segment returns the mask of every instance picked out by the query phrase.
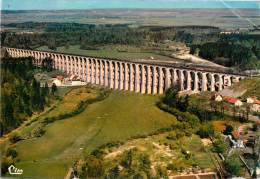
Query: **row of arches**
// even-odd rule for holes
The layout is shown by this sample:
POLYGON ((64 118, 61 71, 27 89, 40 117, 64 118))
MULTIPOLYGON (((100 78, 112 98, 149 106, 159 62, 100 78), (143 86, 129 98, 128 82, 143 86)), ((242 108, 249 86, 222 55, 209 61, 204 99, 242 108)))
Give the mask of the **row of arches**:
POLYGON ((230 86, 234 83, 239 81, 242 77, 237 75, 208 72, 194 70, 182 69, 171 67, 137 63, 125 62, 114 60, 101 59, 69 55, 45 52, 27 50, 7 48, 7 52, 14 57, 18 57, 31 56, 35 58, 35 65, 41 65, 41 60, 47 57, 53 58, 53 68, 61 70, 69 74, 74 74, 80 77, 82 80, 92 84, 102 85, 113 89, 126 90, 150 94, 163 94, 169 87, 174 86, 180 88, 181 91, 220 91, 226 87, 230 86))

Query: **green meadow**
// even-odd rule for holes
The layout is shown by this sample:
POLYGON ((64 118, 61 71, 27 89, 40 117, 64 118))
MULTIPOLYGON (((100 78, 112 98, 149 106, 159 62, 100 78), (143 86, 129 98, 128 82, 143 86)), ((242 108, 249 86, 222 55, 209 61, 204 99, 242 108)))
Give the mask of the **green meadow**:
MULTIPOLYGON (((155 96, 144 95, 127 92, 114 91, 107 98, 102 101, 91 104, 81 113, 73 117, 51 123, 44 127, 46 131, 42 137, 29 139, 21 141, 15 144, 15 147, 18 153, 19 162, 16 163, 16 167, 24 169, 23 177, 33 178, 37 176, 37 178, 63 178, 73 164, 73 162, 86 153, 88 153, 103 144, 114 141, 124 141, 134 136, 148 134, 161 128, 166 127, 176 122, 175 117, 160 110, 155 104, 159 97, 155 96)), ((73 98, 69 95, 74 95, 73 90, 65 96, 63 100, 70 99, 75 99, 75 95, 73 98)), ((53 111, 57 114, 57 110, 63 113, 66 108, 57 106, 53 111)), ((95 95, 86 95, 92 98, 99 92, 92 89, 90 92, 95 95)), ((60 105, 66 106, 62 101, 60 105)), ((49 116, 52 112, 45 114, 49 116)))
POLYGON ((150 52, 141 52, 139 48, 139 50, 128 52, 130 51, 118 51, 115 47, 111 46, 96 50, 88 50, 80 49, 80 46, 78 45, 73 45, 75 46, 70 46, 66 49, 64 46, 56 48, 58 49, 54 51, 50 49, 46 46, 43 46, 36 49, 36 50, 45 51, 57 52, 64 53, 73 54, 75 55, 90 56, 102 58, 109 58, 121 60, 123 59, 128 60, 145 59, 149 59, 152 57, 156 60, 174 60, 174 58, 172 58, 154 53, 150 52))

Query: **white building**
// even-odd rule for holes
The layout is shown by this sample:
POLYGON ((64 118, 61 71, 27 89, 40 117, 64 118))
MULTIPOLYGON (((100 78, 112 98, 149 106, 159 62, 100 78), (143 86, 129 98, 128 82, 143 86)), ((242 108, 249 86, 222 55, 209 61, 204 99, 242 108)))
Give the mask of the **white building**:
POLYGON ((53 85, 53 83, 57 86, 62 86, 63 85, 62 81, 58 80, 60 79, 55 78, 52 82, 53 85))

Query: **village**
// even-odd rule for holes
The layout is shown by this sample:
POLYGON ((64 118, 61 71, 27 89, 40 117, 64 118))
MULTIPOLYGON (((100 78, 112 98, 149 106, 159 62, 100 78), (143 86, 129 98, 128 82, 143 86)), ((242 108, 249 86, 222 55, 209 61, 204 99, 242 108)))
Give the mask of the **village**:
POLYGON ((252 176, 260 177, 260 165, 259 161, 260 157, 260 137, 259 133, 260 129, 259 126, 260 122, 259 120, 260 104, 260 100, 255 96, 250 96, 243 100, 235 97, 220 95, 222 94, 215 93, 211 98, 211 102, 221 103, 226 114, 232 115, 235 118, 246 120, 235 128, 231 126, 227 126, 226 130, 230 130, 225 136, 227 141, 230 145, 228 152, 228 156, 229 156, 235 153, 239 153, 239 157, 244 166, 247 170, 248 173, 252 176))

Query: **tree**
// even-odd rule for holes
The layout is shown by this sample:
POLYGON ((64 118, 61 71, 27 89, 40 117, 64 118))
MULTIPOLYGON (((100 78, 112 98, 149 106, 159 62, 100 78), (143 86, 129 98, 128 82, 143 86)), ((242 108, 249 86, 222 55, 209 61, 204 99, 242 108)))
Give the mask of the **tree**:
POLYGON ((66 43, 65 45, 65 49, 69 49, 69 43, 66 43))
POLYGON ((133 158, 133 150, 132 149, 128 151, 124 156, 121 163, 122 163, 122 164, 125 168, 130 169, 133 161, 132 162, 133 158))
POLYGON ((169 88, 166 92, 164 97, 163 100, 164 103, 172 107, 176 106, 178 97, 178 90, 174 88, 169 88))
POLYGON ((215 130, 214 132, 214 128, 212 124, 206 124, 202 125, 197 133, 201 138, 206 138, 214 136, 215 130))
POLYGON ((86 178, 101 178, 99 177, 103 176, 104 170, 103 164, 101 159, 99 159, 94 156, 88 156, 86 160, 86 162, 82 169, 83 171, 83 177, 86 178))
POLYGON ((233 130, 233 126, 229 125, 226 125, 226 127, 224 131, 223 130, 223 134, 227 135, 231 135, 233 130))
POLYGON ((224 162, 224 167, 226 171, 228 174, 234 176, 232 175, 238 176, 240 173, 241 169, 241 165, 238 159, 238 157, 233 156, 226 158, 226 160, 224 162))
POLYGON ((48 71, 48 72, 53 70, 53 60, 49 57, 45 58, 42 60, 42 68, 47 71, 48 71))
POLYGON ((107 178, 111 179, 115 179, 119 178, 120 170, 118 166, 119 165, 116 166, 109 170, 108 177, 107 178))
POLYGON ((51 93, 54 95, 56 93, 57 89, 57 87, 55 83, 53 83, 51 89, 51 93))
POLYGON ((184 112, 187 111, 188 107, 189 107, 190 97, 188 95, 179 97, 178 94, 178 89, 174 87, 175 88, 169 88, 166 92, 164 97, 162 101, 163 101, 163 103, 171 107, 179 109, 179 110, 184 112))
POLYGON ((36 110, 42 110, 44 102, 42 96, 41 97, 40 83, 36 81, 35 77, 32 82, 31 93, 31 100, 32 108, 36 110))
MULTIPOLYGON (((34 111, 43 110, 45 103, 46 97, 48 92, 44 92, 44 88, 41 90, 40 84, 34 77, 34 70, 35 68, 32 63, 33 59, 31 57, 15 58, 9 58, 2 58, 1 61, 1 108, 1 135, 11 130, 21 124, 22 121, 28 117, 31 116, 34 111)), ((45 86, 45 91, 47 90, 45 86)))
POLYGON ((151 162, 148 155, 143 154, 143 155, 140 156, 140 168, 145 171, 149 171, 151 166, 151 162))
POLYGON ((213 148, 214 152, 224 154, 227 152, 228 148, 228 143, 223 139, 219 139, 215 140, 213 144, 214 148, 214 150, 213 148))
POLYGON ((253 131, 257 131, 258 127, 259 126, 255 123, 254 122, 252 129, 253 131))
POLYGON ((42 91, 42 94, 45 96, 49 95, 49 90, 48 83, 46 81, 42 91))

